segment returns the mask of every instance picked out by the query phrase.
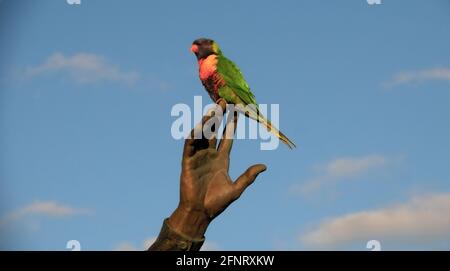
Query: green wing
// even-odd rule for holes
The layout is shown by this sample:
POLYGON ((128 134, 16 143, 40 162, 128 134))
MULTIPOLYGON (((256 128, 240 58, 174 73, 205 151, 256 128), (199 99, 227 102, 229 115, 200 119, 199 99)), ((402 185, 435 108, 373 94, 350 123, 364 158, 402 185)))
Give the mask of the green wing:
POLYGON ((244 105, 253 104, 257 105, 257 103, 254 95, 251 91, 241 72, 235 63, 230 60, 224 56, 220 54, 218 57, 217 69, 219 74, 220 74, 228 87, 232 89, 237 96, 246 104, 244 105))

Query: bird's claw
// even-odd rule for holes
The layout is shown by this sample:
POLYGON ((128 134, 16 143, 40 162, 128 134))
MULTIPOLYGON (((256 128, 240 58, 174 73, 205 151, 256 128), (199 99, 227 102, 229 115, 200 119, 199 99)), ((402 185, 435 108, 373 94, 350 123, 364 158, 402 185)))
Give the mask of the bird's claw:
POLYGON ((220 98, 216 100, 216 103, 220 105, 221 103, 225 103, 226 105, 226 103, 225 99, 221 98, 220 98))
POLYGON ((220 98, 216 100, 216 104, 217 104, 223 108, 225 108, 227 104, 226 100, 222 98, 220 98))

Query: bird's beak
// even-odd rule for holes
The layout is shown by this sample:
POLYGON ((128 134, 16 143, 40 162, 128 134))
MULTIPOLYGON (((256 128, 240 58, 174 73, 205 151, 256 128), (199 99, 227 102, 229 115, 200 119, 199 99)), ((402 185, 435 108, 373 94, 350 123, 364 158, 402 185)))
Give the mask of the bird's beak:
POLYGON ((194 44, 193 44, 190 49, 191 52, 194 53, 198 53, 199 47, 198 49, 198 45, 194 44))

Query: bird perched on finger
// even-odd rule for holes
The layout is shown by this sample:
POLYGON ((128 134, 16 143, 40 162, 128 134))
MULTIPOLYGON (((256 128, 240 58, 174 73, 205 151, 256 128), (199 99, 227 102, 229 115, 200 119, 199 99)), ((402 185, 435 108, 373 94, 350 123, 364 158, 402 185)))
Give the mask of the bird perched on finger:
POLYGON ((196 40, 192 43, 191 50, 195 55, 198 61, 199 69, 199 76, 202 83, 212 100, 216 103, 219 99, 223 99, 229 104, 234 104, 236 108, 248 117, 257 121, 264 126, 275 135, 291 149, 295 147, 294 143, 276 128, 272 125, 270 121, 260 113, 259 108, 254 95, 239 69, 235 63, 225 57, 218 45, 213 39, 201 38, 196 40))

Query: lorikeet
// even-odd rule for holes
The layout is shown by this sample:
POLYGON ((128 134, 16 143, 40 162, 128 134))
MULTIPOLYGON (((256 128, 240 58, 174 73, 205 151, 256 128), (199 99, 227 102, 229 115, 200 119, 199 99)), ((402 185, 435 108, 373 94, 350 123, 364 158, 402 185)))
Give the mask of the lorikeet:
POLYGON ((196 55, 199 66, 199 76, 202 83, 212 100, 215 102, 222 97, 228 104, 234 104, 238 110, 241 109, 246 116, 255 120, 263 125, 271 132, 292 149, 296 145, 276 128, 272 126, 270 121, 265 118, 259 111, 255 97, 236 64, 224 56, 217 43, 211 39, 201 38, 194 41, 190 50, 196 55))

